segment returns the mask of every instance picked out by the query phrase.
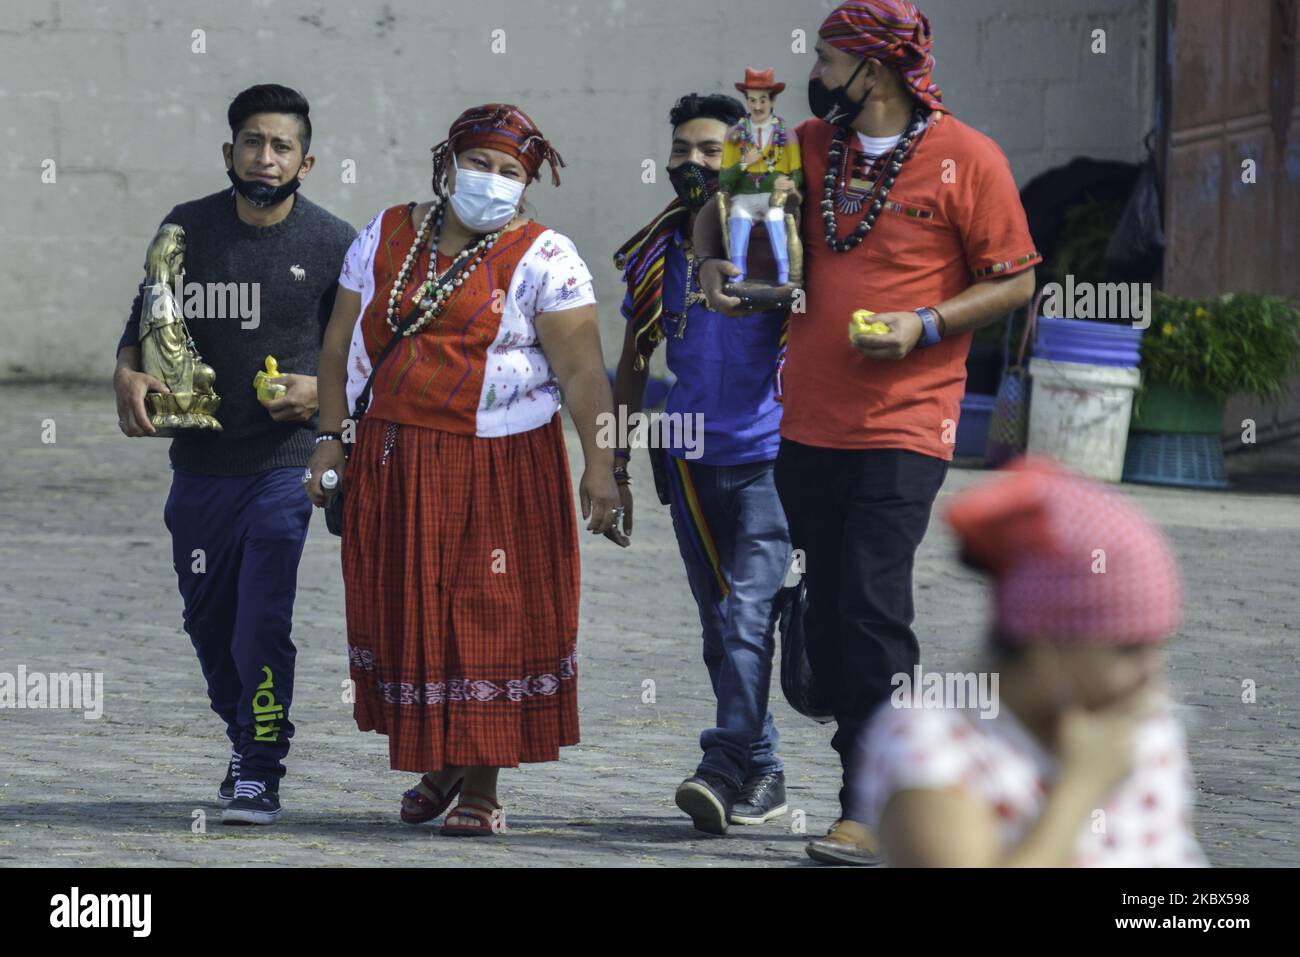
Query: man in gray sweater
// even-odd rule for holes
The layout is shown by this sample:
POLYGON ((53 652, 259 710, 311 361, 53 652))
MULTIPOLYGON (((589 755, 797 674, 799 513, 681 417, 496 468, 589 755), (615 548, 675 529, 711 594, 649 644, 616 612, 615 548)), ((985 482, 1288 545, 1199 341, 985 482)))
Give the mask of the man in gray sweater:
MULTIPOLYGON (((173 477, 163 519, 172 536, 174 564, 184 605, 183 622, 197 653, 213 710, 223 719, 232 748, 226 776, 218 791, 224 823, 270 824, 280 815, 279 786, 293 728, 289 718, 296 652, 290 636, 297 572, 312 509, 301 480, 313 446, 317 410, 316 377, 320 344, 333 305, 340 266, 356 231, 295 192, 311 170, 309 106, 300 93, 277 84, 253 86, 236 97, 227 111, 233 140, 222 148, 232 188, 174 207, 164 219, 185 231, 185 321, 198 352, 215 373, 221 431, 177 435, 169 446, 173 477), (252 381, 270 354, 277 360, 286 394, 268 402, 257 398, 252 381), (218 315, 201 314, 222 297, 208 294, 217 287, 237 294, 225 297, 218 315)), ((114 380, 119 426, 131 438, 155 434, 143 399, 148 391, 166 391, 166 385, 141 371, 139 336, 143 283, 118 345, 114 380)))

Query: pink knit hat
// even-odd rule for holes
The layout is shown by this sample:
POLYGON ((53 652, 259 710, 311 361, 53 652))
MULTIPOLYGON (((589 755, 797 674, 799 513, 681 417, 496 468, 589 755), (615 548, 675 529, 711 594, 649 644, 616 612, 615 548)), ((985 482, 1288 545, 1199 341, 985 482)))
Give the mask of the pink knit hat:
POLYGON ((1015 460, 997 478, 958 495, 944 515, 963 543, 963 559, 993 576, 996 623, 1001 631, 1012 639, 1128 645, 1161 641, 1172 636, 1181 623, 1182 586, 1175 556, 1163 533, 1124 497, 1098 483, 1068 471, 1049 459, 1033 456, 1015 460))

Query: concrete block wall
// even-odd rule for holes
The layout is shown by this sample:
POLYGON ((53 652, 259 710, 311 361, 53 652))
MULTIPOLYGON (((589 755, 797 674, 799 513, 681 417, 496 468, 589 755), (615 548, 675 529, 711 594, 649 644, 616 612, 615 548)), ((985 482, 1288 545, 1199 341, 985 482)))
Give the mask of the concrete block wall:
MULTIPOLYGON (((303 193, 359 227, 384 206, 428 197, 430 150, 462 108, 480 102, 507 99, 531 113, 568 162, 558 191, 545 178, 527 193, 541 220, 573 237, 596 276, 606 360, 613 363, 622 338, 620 279, 609 258, 616 247, 672 197, 663 169, 669 147, 668 108, 684 92, 730 91, 746 65, 774 68, 788 87, 777 108, 792 123, 807 118, 805 87, 817 27, 834 2, 675 0, 483 0, 470 4, 432 0, 358 0, 349 4, 278 0, 174 1, 6 0, 0 39, 0 302, 0 379, 101 379, 111 372, 114 349, 153 230, 172 205, 224 187, 225 108, 236 93, 255 82, 280 82, 301 88, 312 103, 314 168, 303 193), (342 182, 346 160, 356 164, 356 183, 342 182), (43 164, 53 160, 56 181, 42 183, 43 164), (195 30, 204 30, 205 52, 193 52, 195 30), (646 159, 656 171, 655 183, 642 182, 646 159), (800 30, 808 52, 796 51, 800 30)), ((930 0, 922 4, 936 33, 937 79, 956 114, 1002 143, 1019 182, 1078 155, 1139 159, 1142 138, 1153 122, 1154 4, 1140 0, 930 0), (1107 53, 1089 53, 1091 30, 1106 29, 1107 53)))

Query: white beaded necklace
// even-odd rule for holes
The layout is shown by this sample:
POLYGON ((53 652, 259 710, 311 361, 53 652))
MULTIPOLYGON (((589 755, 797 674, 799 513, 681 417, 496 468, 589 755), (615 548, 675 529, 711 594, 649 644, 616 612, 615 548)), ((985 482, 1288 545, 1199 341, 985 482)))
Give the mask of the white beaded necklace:
POLYGON ((416 292, 422 316, 404 332, 403 336, 411 336, 425 328, 435 316, 441 314, 453 292, 463 284, 501 234, 501 230, 486 234, 477 242, 461 251, 441 276, 437 275, 437 247, 440 237, 445 208, 440 197, 435 197, 418 230, 415 240, 407 254, 390 293, 386 319, 391 330, 396 331, 400 325, 398 309, 403 293, 415 267, 421 249, 429 235, 431 223, 434 227, 430 248, 429 270, 425 280, 416 292), (473 260, 448 283, 443 282, 462 260, 469 258, 473 260))

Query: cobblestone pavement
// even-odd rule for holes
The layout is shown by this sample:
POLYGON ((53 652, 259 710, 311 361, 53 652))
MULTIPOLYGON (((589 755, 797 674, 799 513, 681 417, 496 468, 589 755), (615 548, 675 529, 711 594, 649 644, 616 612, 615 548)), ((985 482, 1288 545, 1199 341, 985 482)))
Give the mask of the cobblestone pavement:
MULTIPOLYGON (((655 503, 644 452, 632 462, 639 495, 634 545, 626 551, 584 535, 580 651, 582 742, 555 763, 502 772, 502 793, 512 827, 500 841, 452 841, 398 823, 395 805, 413 777, 388 770, 385 739, 356 731, 341 689, 347 676, 338 544, 316 515, 300 570, 294 634, 299 649, 294 714, 296 724, 282 822, 270 829, 222 829, 212 796, 225 765, 225 740, 207 703, 196 660, 183 630, 162 510, 169 481, 166 441, 126 440, 116 430, 111 389, 105 385, 0 387, 4 457, 0 480, 0 671, 103 672, 106 703, 99 721, 58 710, 0 710, 0 865, 745 865, 810 866, 790 817, 714 839, 696 833, 672 804, 673 789, 698 761, 698 734, 712 721, 713 703, 700 653, 698 623, 665 511, 655 503), (655 682, 655 703, 642 703, 644 680, 655 682), (41 442, 46 419, 56 427, 54 444, 41 442)), ((1172 650, 1172 666, 1187 721, 1198 785, 1198 828, 1209 857, 1217 865, 1297 865, 1300 667, 1296 650, 1300 497, 1123 487, 1172 534, 1189 584, 1186 628, 1172 650), (1243 703, 1243 681, 1254 681, 1256 700, 1243 703)), ((979 579, 954 562, 952 539, 936 520, 921 548, 916 573, 917 625, 927 669, 969 670, 978 659, 983 603, 979 579)), ((833 821, 839 770, 828 745, 831 731, 791 712, 777 689, 773 695, 792 806, 814 835, 833 821)), ((953 469, 940 499, 980 479, 977 471, 953 469)), ((578 447, 570 427, 570 449, 578 475, 578 447)))

